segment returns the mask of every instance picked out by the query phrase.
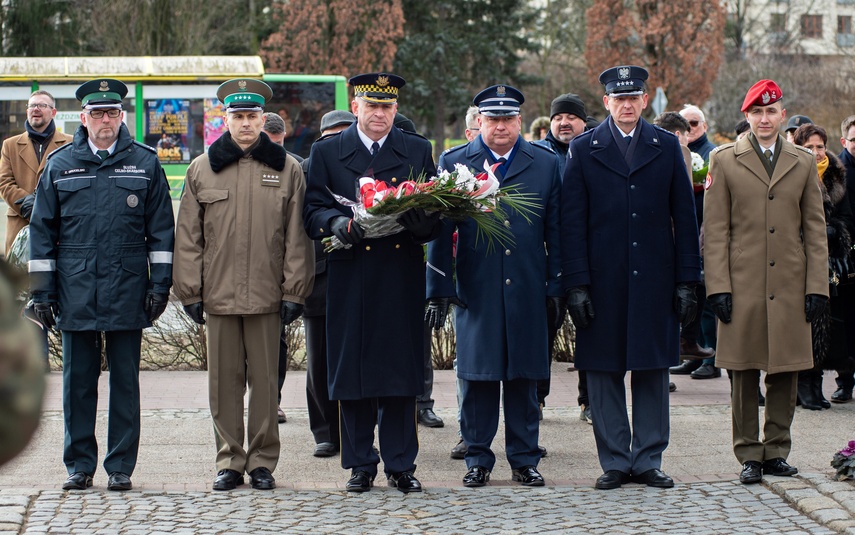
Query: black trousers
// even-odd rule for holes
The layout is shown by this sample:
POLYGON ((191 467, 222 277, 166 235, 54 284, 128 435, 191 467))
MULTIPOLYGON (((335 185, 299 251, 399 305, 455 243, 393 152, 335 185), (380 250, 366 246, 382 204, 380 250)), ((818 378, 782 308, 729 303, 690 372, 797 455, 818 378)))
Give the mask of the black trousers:
POLYGON ((339 419, 339 413, 338 402, 330 400, 328 388, 327 369, 326 324, 326 316, 304 316, 303 321, 305 330, 307 358, 306 395, 310 429, 316 443, 329 442, 340 446, 339 419))
POLYGON ((550 394, 551 380, 551 365, 553 360, 554 348, 555 342, 559 328, 554 328, 555 320, 555 312, 552 307, 547 306, 548 345, 549 365, 550 378, 536 381, 536 390, 537 400, 539 404, 545 404, 545 398, 550 394))

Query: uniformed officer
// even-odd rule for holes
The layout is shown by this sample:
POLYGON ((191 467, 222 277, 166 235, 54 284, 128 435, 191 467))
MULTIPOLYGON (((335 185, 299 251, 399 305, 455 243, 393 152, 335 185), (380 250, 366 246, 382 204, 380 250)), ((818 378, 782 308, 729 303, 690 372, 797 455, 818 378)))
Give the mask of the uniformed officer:
POLYGON ((375 421, 379 430, 379 443, 388 484, 404 492, 421 492, 421 483, 413 476, 419 447, 416 431, 416 398, 424 389, 424 329, 423 324, 425 285, 423 244, 434 238, 439 229, 439 214, 429 216, 417 208, 404 213, 398 220, 406 230, 384 238, 368 238, 350 210, 335 200, 333 193, 355 201, 358 178, 368 175, 393 186, 410 177, 435 175, 431 144, 421 136, 393 127, 399 90, 406 83, 401 77, 387 73, 368 73, 350 78, 355 93, 350 108, 358 120, 339 134, 327 136, 315 142, 311 150, 304 218, 306 229, 313 240, 335 235, 350 247, 333 251, 328 257, 327 329, 329 397, 340 402, 341 465, 352 470, 346 490, 363 493, 372 487, 380 459, 372 449, 375 421))
POLYGON ((311 243, 302 226, 302 206, 306 183, 299 165, 280 144, 273 143, 263 131, 263 107, 273 94, 269 86, 256 79, 233 79, 220 85, 216 95, 225 107, 228 130, 211 145, 207 153, 195 158, 188 168, 178 216, 176 242, 175 292, 186 312, 198 325, 207 323, 203 313, 207 313, 208 337, 209 401, 213 419, 217 451, 214 490, 230 490, 244 483, 243 473, 248 473, 252 489, 269 490, 276 487, 272 473, 278 463, 280 448, 277 413, 277 379, 281 328, 297 319, 311 290, 314 273, 314 257, 311 243), (247 433, 244 426, 244 395, 248 387, 247 433))
POLYGON ((63 404, 65 424, 64 462, 70 475, 62 489, 84 489, 91 486, 97 462, 97 444, 94 433, 101 358, 100 331, 106 332, 106 356, 109 369, 110 393, 107 451, 103 466, 109 475, 108 490, 127 490, 132 487, 130 478, 136 465, 140 433, 139 394, 139 372, 141 333, 165 310, 172 281, 174 223, 168 184, 154 149, 134 141, 123 121, 122 101, 128 90, 122 81, 101 78, 82 84, 75 93, 83 108, 73 141, 52 152, 38 186, 31 222, 31 257, 29 268, 35 311, 42 324, 62 331, 63 371, 63 404))
POLYGON ((463 164, 477 172, 483 169, 485 160, 493 164, 502 162, 496 171, 503 187, 514 186, 537 197, 540 204, 529 222, 518 212, 509 212, 505 225, 513 234, 514 243, 494 251, 478 235, 477 227, 471 219, 462 223, 444 222, 440 238, 428 245, 427 294, 429 301, 427 322, 435 328, 442 328, 450 302, 458 299, 462 304, 456 308, 457 374, 462 383, 461 416, 461 436, 468 449, 464 457, 468 471, 462 479, 466 487, 480 487, 487 483, 495 463, 491 445, 498 428, 500 388, 504 389, 505 448, 513 480, 527 486, 542 486, 545 481, 537 469, 542 453, 538 446, 539 416, 536 382, 550 377, 547 343, 547 301, 557 301, 556 310, 564 310, 563 291, 559 279, 560 266, 559 237, 560 181, 558 156, 549 148, 526 142, 520 135, 521 126, 520 105, 525 101, 522 93, 509 85, 495 85, 482 90, 473 100, 479 111, 480 135, 469 143, 446 151, 440 158, 440 169, 454 170, 455 164, 463 164), (453 256, 453 234, 456 229, 458 234, 456 261, 453 256))
POLYGON ((733 450, 743 468, 739 478, 743 484, 758 483, 764 475, 793 476, 798 470, 786 462, 792 444, 790 426, 794 417, 798 371, 813 368, 811 324, 824 310, 829 294, 826 226, 815 157, 809 150, 794 146, 778 134, 786 116, 781 88, 773 80, 761 80, 749 89, 741 107, 752 133, 711 153, 704 204, 706 292, 712 308, 719 320, 716 365, 732 371, 733 450), (764 436, 761 441, 757 394, 761 369, 765 371, 766 394, 764 436))
POLYGON ((596 482, 596 489, 614 489, 631 480, 656 487, 672 487, 674 481, 660 470, 661 457, 669 442, 669 367, 678 363, 680 325, 695 315, 694 285, 700 280, 700 256, 691 184, 677 137, 642 120, 641 113, 649 101, 645 86, 648 71, 638 66, 619 66, 604 71, 599 78, 605 89, 604 105, 611 116, 597 127, 574 138, 569 149, 562 191, 562 273, 569 296, 568 310, 577 328, 576 367, 586 371, 595 438, 603 474, 596 482), (628 420, 624 381, 626 371, 631 371, 632 401, 632 428, 628 420))

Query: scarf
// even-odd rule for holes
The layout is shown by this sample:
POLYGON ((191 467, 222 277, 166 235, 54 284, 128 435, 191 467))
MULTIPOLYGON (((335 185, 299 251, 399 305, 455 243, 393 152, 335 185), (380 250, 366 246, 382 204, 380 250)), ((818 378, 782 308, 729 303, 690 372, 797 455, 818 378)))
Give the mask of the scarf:
POLYGON ((829 165, 829 159, 827 155, 824 159, 818 162, 817 163, 817 168, 820 182, 822 182, 823 174, 827 169, 829 165))
POLYGON ((38 162, 40 163, 44 154, 45 146, 51 139, 55 132, 55 123, 52 119, 43 132, 38 132, 32 128, 28 121, 25 121, 25 126, 28 136, 32 143, 33 143, 38 162))

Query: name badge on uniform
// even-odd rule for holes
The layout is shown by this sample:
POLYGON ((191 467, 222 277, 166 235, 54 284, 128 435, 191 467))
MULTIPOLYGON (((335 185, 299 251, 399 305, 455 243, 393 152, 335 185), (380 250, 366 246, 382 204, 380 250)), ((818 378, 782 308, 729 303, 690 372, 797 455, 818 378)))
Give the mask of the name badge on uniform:
POLYGON ((87 171, 87 169, 85 168, 76 168, 72 169, 67 169, 60 172, 60 176, 66 176, 70 175, 83 173, 87 171))
POLYGON ((127 204, 130 208, 134 208, 139 205, 139 200, 137 196, 134 194, 129 194, 126 200, 127 204))
POLYGON ((262 175, 261 182, 262 186, 273 187, 280 187, 280 176, 277 174, 273 174, 263 173, 262 175))

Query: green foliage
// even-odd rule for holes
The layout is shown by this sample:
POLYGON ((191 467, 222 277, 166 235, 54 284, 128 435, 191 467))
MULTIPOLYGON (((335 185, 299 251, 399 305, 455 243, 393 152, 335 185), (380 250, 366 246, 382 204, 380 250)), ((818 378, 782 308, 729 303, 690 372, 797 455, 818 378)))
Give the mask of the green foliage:
POLYGON ((430 2, 419 0, 403 0, 406 38, 398 46, 394 71, 409 81, 400 103, 401 111, 420 123, 430 124, 427 135, 436 139, 444 139, 444 126, 462 118, 474 95, 483 88, 496 83, 503 83, 519 86, 529 80, 519 70, 522 54, 534 48, 531 38, 520 29, 530 26, 534 18, 534 11, 525 0, 438 0, 430 2))
POLYGON ((2 21, 3 56, 53 56, 74 55, 79 49, 77 30, 77 14, 73 8, 73 3, 66 0, 6 0, 0 10, 2 21))

